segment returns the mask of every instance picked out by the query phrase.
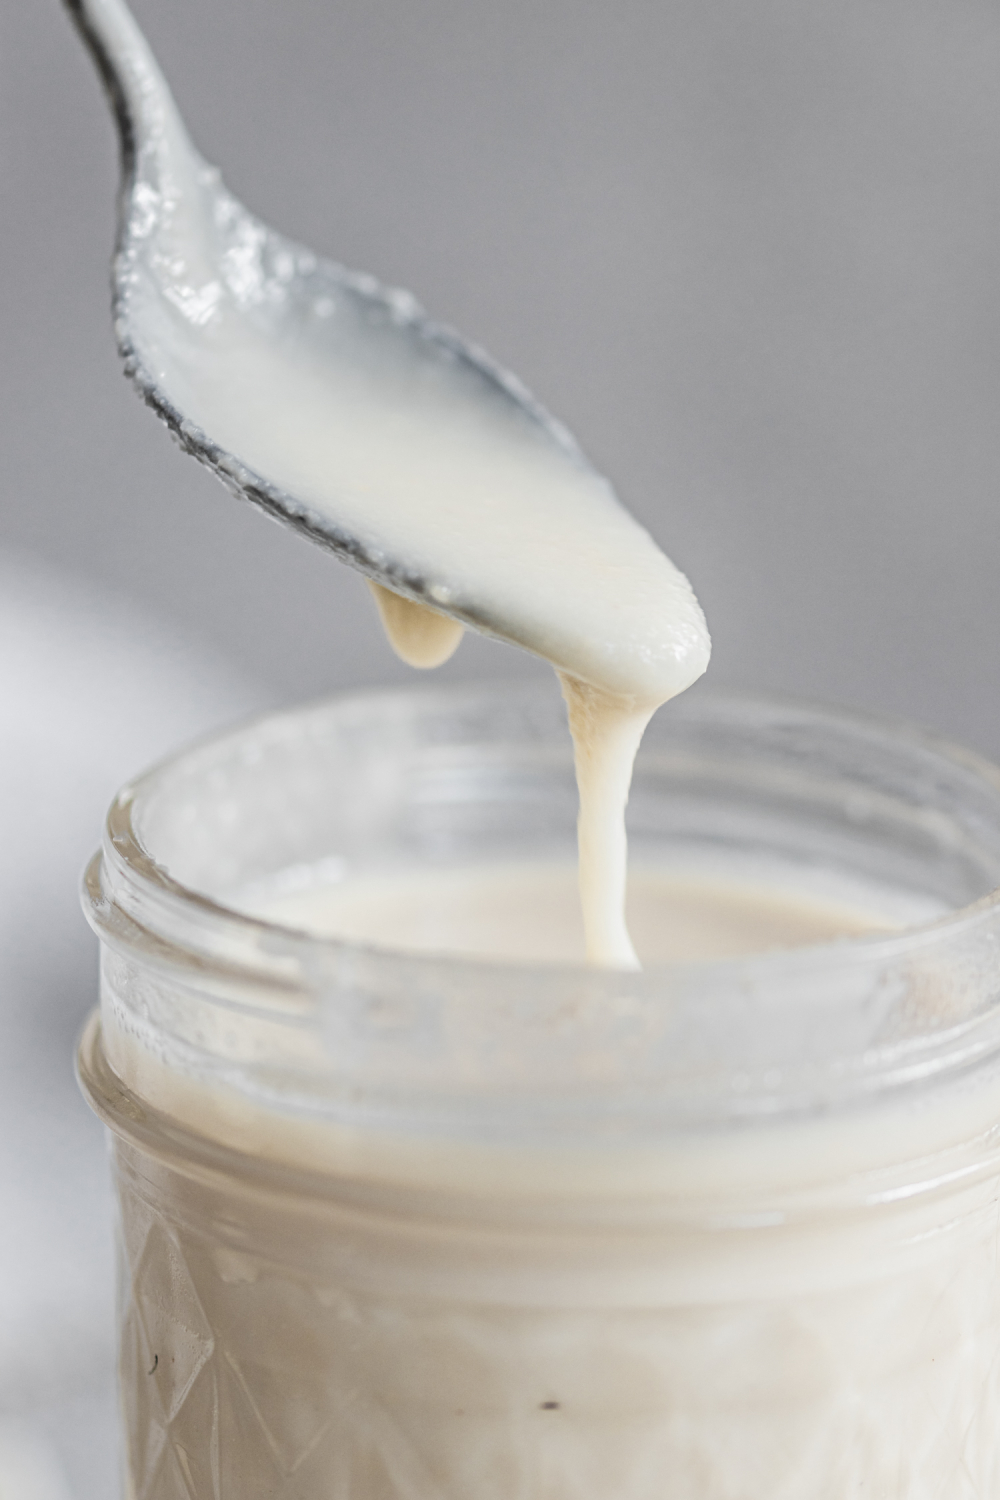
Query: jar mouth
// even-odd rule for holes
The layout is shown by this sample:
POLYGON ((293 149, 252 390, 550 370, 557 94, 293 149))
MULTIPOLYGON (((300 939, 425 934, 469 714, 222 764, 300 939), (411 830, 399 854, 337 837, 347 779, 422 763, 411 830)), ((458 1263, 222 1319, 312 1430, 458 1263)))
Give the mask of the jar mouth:
MULTIPOLYGON (((222 921, 256 940, 262 950, 363 955, 369 961, 399 963, 436 970, 443 964, 477 975, 561 974, 606 981, 612 990, 620 987, 621 971, 596 969, 582 962, 502 960, 403 947, 315 933, 242 909, 239 904, 206 893, 175 877, 146 845, 136 823, 144 798, 162 775, 183 758, 281 723, 288 714, 262 714, 208 737, 142 773, 119 791, 108 812, 103 845, 93 856, 84 875, 84 911, 98 926, 99 884, 101 865, 110 865, 118 877, 161 904, 168 921, 185 908, 202 923, 222 921)), ((766 973, 817 961, 888 958, 966 931, 1000 911, 1000 846, 996 849, 998 884, 962 905, 909 922, 897 930, 856 933, 819 943, 725 958, 646 962, 642 972, 657 976, 682 970, 714 975, 766 973)), ((713 707, 751 706, 776 712, 791 711, 905 740, 908 745, 961 770, 964 778, 977 779, 995 798, 1000 819, 1000 767, 957 744, 904 721, 786 695, 714 690, 700 694, 713 707)), ((491 701, 498 692, 513 701, 543 699, 538 687, 512 683, 482 687, 367 692, 318 701, 305 712, 334 708, 363 713, 369 705, 420 702, 432 711, 436 704, 450 709, 456 701, 491 701)))
MULTIPOLYGON (((180 935, 186 931, 194 947, 205 925, 228 928, 232 942, 245 941, 261 954, 297 961, 308 968, 334 964, 355 958, 370 966, 407 967, 419 984, 420 975, 435 976, 444 968, 472 980, 501 976, 511 984, 528 977, 560 977, 586 982, 591 991, 604 987, 610 995, 620 992, 624 971, 553 959, 535 963, 419 949, 309 932, 295 926, 250 913, 183 886, 136 847, 134 851, 114 840, 112 861, 122 860, 145 897, 157 904, 164 922, 180 935)), ((648 983, 680 975, 700 976, 708 983, 726 984, 727 979, 766 982, 768 975, 791 977, 821 967, 887 962, 974 932, 980 925, 989 927, 1000 914, 1000 887, 965 906, 913 922, 898 930, 855 933, 821 942, 722 958, 645 961, 640 972, 648 983)), ((106 878, 110 854, 106 848, 97 850, 83 871, 81 895, 85 915, 98 936, 125 938, 129 924, 109 924, 106 878)), ((282 990, 282 978, 265 959, 260 978, 282 990)), ((133 936, 140 943, 148 940, 150 930, 134 925, 133 936)))
POLYGON ((694 837, 698 817, 708 818, 707 840, 803 840, 794 830, 807 814, 817 859, 876 861, 880 878, 921 883, 944 910, 899 931, 866 933, 808 947, 698 962, 651 964, 635 974, 564 963, 533 964, 409 950, 304 932, 229 905, 224 893, 269 864, 305 862, 373 837, 370 827, 331 804, 385 800, 406 823, 406 853, 424 837, 434 845, 434 816, 446 819, 452 852, 480 826, 461 821, 479 796, 491 838, 510 807, 558 806, 562 832, 576 818, 570 747, 561 704, 550 690, 520 686, 361 694, 261 718, 202 742, 126 785, 110 808, 103 844, 84 876, 84 909, 106 947, 212 993, 220 1004, 281 1023, 316 1025, 342 1060, 380 1053, 400 1075, 408 1047, 423 1048, 465 1008, 463 1045, 477 1055, 472 1071, 482 1076, 490 1037, 515 1050, 541 1045, 547 1061, 530 1074, 551 1084, 556 1050, 566 1054, 556 1073, 579 1073, 587 1049, 604 1058, 598 1092, 658 1091, 716 1092, 765 1114, 779 1097, 804 1104, 965 1070, 1000 1048, 1000 1001, 994 956, 1000 936, 1000 773, 990 762, 924 732, 882 718, 776 697, 695 689, 656 716, 637 764, 630 843, 640 858, 650 819, 661 849, 676 835, 694 837), (308 819, 328 773, 334 787, 314 827, 308 819), (378 746, 379 764, 355 765, 378 746), (960 994, 945 976, 961 969, 960 994))

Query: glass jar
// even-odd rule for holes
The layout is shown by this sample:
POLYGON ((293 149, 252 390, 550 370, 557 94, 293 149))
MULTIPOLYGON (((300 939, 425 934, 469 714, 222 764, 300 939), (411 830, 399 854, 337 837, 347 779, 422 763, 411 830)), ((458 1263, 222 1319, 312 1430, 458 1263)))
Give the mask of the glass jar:
POLYGON ((565 713, 554 689, 373 695, 276 715, 184 752, 121 792, 85 881, 85 906, 101 940, 101 1001, 79 1048, 82 1087, 110 1130, 120 1203, 120 1371, 128 1500, 780 1500, 967 1500, 1000 1494, 1000 902, 1000 775, 974 756, 889 724, 800 704, 696 691, 656 717, 639 756, 629 816, 633 862, 720 860, 737 873, 769 863, 791 887, 827 880, 895 893, 926 915, 906 930, 740 960, 623 973, 406 954, 311 936, 239 914, 231 893, 300 869, 353 873, 572 856, 576 800, 565 713))

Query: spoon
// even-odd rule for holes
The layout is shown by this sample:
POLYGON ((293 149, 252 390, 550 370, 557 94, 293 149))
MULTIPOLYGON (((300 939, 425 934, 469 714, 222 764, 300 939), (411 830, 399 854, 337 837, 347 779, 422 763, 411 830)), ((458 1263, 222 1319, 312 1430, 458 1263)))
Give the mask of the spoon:
MULTIPOLYGON (((532 650, 575 678, 637 699, 663 701, 700 673, 707 653, 703 619, 688 584, 589 464, 572 435, 488 355, 429 318, 411 295, 328 261, 266 226, 233 197, 193 146, 150 48, 122 0, 65 0, 101 75, 119 130, 122 164, 117 245, 113 268, 113 323, 124 367, 138 392, 184 447, 232 491, 331 550, 378 586, 386 626, 406 636, 406 601, 435 612, 453 645, 465 624, 532 650)), ((418 653, 430 665, 436 649, 425 640, 418 653)))
POLYGON ((638 963, 625 924, 626 843, 624 813, 638 740, 653 710, 704 672, 710 648, 704 618, 687 581, 592 468, 567 430, 548 415, 518 380, 456 334, 429 319, 412 296, 331 263, 269 229, 232 197, 192 145, 151 51, 122 0, 66 0, 100 71, 118 124, 122 151, 120 218, 113 277, 115 330, 125 368, 139 392, 185 447, 235 492, 329 548, 369 577, 391 642, 414 665, 431 666, 451 655, 466 624, 531 650, 555 666, 567 700, 579 786, 580 883, 588 959, 628 969, 638 963))

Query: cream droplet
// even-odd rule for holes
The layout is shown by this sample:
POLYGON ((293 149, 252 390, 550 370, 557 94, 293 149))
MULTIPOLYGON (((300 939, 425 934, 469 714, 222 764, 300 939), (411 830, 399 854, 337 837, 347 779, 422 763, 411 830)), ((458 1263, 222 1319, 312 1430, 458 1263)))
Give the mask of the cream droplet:
POLYGON ((441 665, 451 657, 459 645, 464 629, 460 622, 394 592, 369 579, 369 586, 375 599, 386 635, 392 648, 403 661, 414 668, 429 669, 441 665))

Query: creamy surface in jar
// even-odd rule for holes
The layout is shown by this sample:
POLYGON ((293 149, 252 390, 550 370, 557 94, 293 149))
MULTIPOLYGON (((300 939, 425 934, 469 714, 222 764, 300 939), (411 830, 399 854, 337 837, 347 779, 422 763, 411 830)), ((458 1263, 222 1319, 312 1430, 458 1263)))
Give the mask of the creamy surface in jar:
MULTIPOLYGON (((277 881, 268 890, 240 892, 235 904, 255 916, 317 935, 384 947, 390 938, 393 950, 445 954, 503 963, 580 963, 586 948, 574 869, 566 864, 538 862, 350 876, 342 881, 306 880, 300 874, 290 890, 277 881)), ((929 914, 924 902, 894 903, 887 892, 863 905, 848 892, 790 891, 775 878, 714 877, 703 870, 637 867, 630 872, 625 910, 643 964, 707 962, 825 943, 850 936, 897 929, 905 919, 929 914)))

